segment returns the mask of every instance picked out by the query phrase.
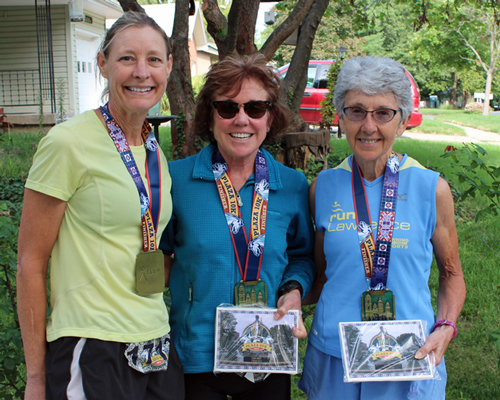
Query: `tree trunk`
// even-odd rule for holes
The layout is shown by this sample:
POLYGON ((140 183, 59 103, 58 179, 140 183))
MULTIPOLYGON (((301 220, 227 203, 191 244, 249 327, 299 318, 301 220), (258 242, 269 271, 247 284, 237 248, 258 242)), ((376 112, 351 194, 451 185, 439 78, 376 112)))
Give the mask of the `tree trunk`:
MULTIPOLYGON (((255 28, 260 2, 259 0, 233 0, 228 21, 230 27, 235 27, 237 37, 236 40, 235 52, 240 55, 249 55, 256 52, 257 48, 254 43, 255 28), (237 16, 233 17, 232 12, 236 4, 236 6, 238 11, 237 16)), ((232 54, 235 51, 231 51, 232 54)))
POLYGON ((469 98, 470 97, 468 92, 464 91, 463 92, 463 96, 462 109, 466 109, 465 108, 467 104, 467 102, 469 98))
POLYGON ((167 90, 167 94, 172 114, 180 117, 171 123, 171 131, 173 147, 173 155, 175 159, 182 158, 198 153, 195 145, 196 137, 194 134, 194 104, 193 91, 191 83, 191 75, 188 39, 189 19, 189 0, 177 0, 175 9, 174 24, 172 33, 173 51, 172 49, 173 64, 172 71, 168 81, 167 90))
POLYGON ((457 93, 458 79, 455 72, 452 72, 453 86, 452 90, 451 91, 451 97, 450 101, 453 106, 453 108, 457 109, 457 93))
MULTIPOLYGON (((307 74, 308 66, 315 34, 324 13, 329 3, 329 0, 315 0, 304 20, 301 27, 296 48, 292 57, 289 69, 286 76, 281 85, 281 102, 289 108, 293 113, 298 114, 304 91, 307 84, 307 74)), ((304 131, 304 126, 298 126, 291 124, 289 131, 304 131)))
POLYGON ((490 108, 490 101, 489 97, 491 92, 491 88, 493 77, 493 73, 491 69, 491 67, 487 72, 487 76, 485 88, 485 97, 483 107, 483 115, 487 116, 488 114, 489 116, 490 108))
POLYGON ((248 55, 255 53, 257 49, 254 43, 255 28, 260 1, 258 0, 233 0, 227 20, 220 11, 216 0, 204 0, 202 6, 203 13, 207 23, 207 29, 209 33, 214 39, 218 49, 220 60, 231 54, 248 55))
POLYGON ((136 0, 118 0, 119 3, 124 12, 131 11, 133 11, 145 13, 145 10, 138 4, 136 0))

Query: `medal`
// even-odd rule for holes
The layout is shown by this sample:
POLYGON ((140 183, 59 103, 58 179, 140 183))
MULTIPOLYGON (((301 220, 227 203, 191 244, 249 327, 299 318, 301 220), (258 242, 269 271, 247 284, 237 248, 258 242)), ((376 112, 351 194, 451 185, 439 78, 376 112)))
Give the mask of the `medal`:
POLYGON ((109 112, 108 104, 100 108, 110 136, 114 143, 116 148, 136 186, 139 196, 141 212, 141 221, 143 241, 142 251, 136 257, 135 269, 136 275, 136 290, 138 295, 145 296, 163 292, 165 284, 164 260, 163 253, 157 247, 156 237, 160 213, 161 199, 161 178, 159 147, 149 124, 145 120, 142 129, 141 134, 146 152, 146 176, 151 195, 151 201, 126 138, 122 130, 109 112))
POLYGON ((136 258, 136 290, 138 295, 145 296, 158 293, 162 293, 165 286, 165 280, 164 257, 161 250, 147 251, 148 252, 141 251, 136 258))
POLYGON ((378 291, 368 290, 362 293, 361 299, 362 321, 371 321, 392 320, 396 320, 394 296, 391 290, 378 291))
POLYGON ((371 222, 370 214, 363 180, 354 156, 352 160, 352 182, 357 224, 357 230, 363 264, 369 289, 361 295, 361 317, 363 321, 395 320, 395 300, 393 292, 386 288, 392 240, 394 227, 399 178, 399 157, 393 152, 389 158, 386 165, 380 207, 380 215, 378 223, 377 239, 375 243, 371 222))
POLYGON ((262 305, 267 306, 267 287, 266 283, 262 280, 254 280, 252 281, 241 281, 235 285, 234 291, 235 303, 236 306, 241 306, 261 304, 262 305))

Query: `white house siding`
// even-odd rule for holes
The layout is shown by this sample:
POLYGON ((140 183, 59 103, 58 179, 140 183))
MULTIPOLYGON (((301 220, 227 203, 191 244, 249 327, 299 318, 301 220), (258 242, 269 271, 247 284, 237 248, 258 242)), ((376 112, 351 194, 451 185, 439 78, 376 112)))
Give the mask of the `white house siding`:
POLYGON ((206 73, 211 65, 213 64, 213 56, 207 53, 202 52, 198 51, 197 54, 197 74, 201 75, 206 73))
MULTIPOLYGON (((38 61, 36 28, 35 9, 34 7, 0 7, 0 70, 38 70, 38 61)), ((33 93, 33 85, 38 93, 39 88, 37 75, 35 75, 35 80, 34 86, 30 78, 27 83, 20 74, 19 86, 21 93, 20 100, 17 95, 14 95, 14 101, 18 100, 24 103, 34 103, 36 98, 36 93, 33 93), (28 96, 28 99, 25 98, 25 92, 28 96)), ((9 84, 17 86, 17 74, 11 75, 10 81, 7 75, 1 74, 7 79, 2 83, 6 86, 2 89, 10 94, 9 84)), ((32 110, 36 110, 36 107, 6 107, 5 111, 10 113, 14 109, 26 112, 32 110)), ((7 97, 5 104, 11 100, 7 97)), ((4 100, 0 96, 0 103, 4 100)))
POLYGON ((51 6, 52 24, 53 58, 54 60, 54 72, 56 91, 56 100, 57 110, 60 106, 61 94, 61 89, 64 94, 63 108, 66 113, 74 114, 74 101, 69 94, 73 90, 70 90, 72 84, 72 80, 70 75, 67 55, 69 42, 67 25, 69 24, 69 12, 67 6, 51 6))
POLYGON ((100 96, 103 89, 102 83, 96 71, 96 67, 95 58, 100 44, 105 34, 105 18, 84 9, 84 15, 92 18, 92 24, 87 20, 82 22, 72 23, 74 30, 74 61, 73 70, 76 77, 76 89, 78 90, 79 106, 77 109, 77 113, 100 106, 100 96))
MULTIPOLYGON (((38 70, 38 54, 35 6, 31 7, 0 7, 0 70, 38 70)), ((67 20, 67 6, 51 6, 54 71, 56 87, 60 77, 68 88, 68 76, 66 54, 67 49, 65 24, 67 20)), ((33 103, 33 95, 37 99, 39 95, 38 81, 35 86, 20 79, 19 84, 21 91, 21 100, 23 100, 24 93, 28 93, 28 102, 33 103)), ((5 108, 6 113, 38 113, 38 106, 18 106, 5 108)), ((49 102, 45 99, 44 114, 51 111, 49 102)), ((65 109, 69 111, 69 96, 68 95, 63 103, 65 109)))
POLYGON ((70 31, 69 38, 69 43, 68 48, 70 48, 72 52, 68 52, 67 56, 69 68, 68 69, 70 77, 71 83, 72 92, 70 92, 70 96, 72 97, 74 106, 75 114, 78 114, 80 105, 79 98, 78 82, 77 59, 77 55, 76 32, 75 23, 69 23, 69 30, 70 31))
MULTIPOLYGON (((91 39, 96 50, 105 32, 105 17, 84 10, 84 14, 92 18, 92 23, 86 22, 69 23, 69 8, 64 5, 53 5, 51 9, 52 37, 56 99, 56 107, 59 108, 60 98, 58 94, 58 88, 62 83, 65 88, 63 106, 64 110, 68 116, 79 113, 80 109, 78 82, 78 64, 77 37, 79 32, 91 39)), ((27 70, 38 70, 38 52, 35 8, 19 6, 0 7, 0 70, 10 70, 14 71, 27 70)), ((29 78, 27 83, 23 78, 18 81, 17 75, 11 75, 11 84, 20 87, 22 103, 39 103, 39 93, 38 72, 33 72, 35 79, 34 85, 29 78)), ((6 114, 29 113, 38 113, 38 106, 5 107, 6 114)), ((44 99, 44 114, 50 113, 51 109, 49 99, 44 99)), ((94 54, 91 61, 92 73, 87 73, 95 80, 95 66, 93 60, 94 54)), ((95 96, 100 94, 101 89, 94 84, 95 96)), ((4 82, 7 86, 3 89, 10 91, 9 82, 4 82)), ((0 108, 4 105, 0 96, 0 108)))

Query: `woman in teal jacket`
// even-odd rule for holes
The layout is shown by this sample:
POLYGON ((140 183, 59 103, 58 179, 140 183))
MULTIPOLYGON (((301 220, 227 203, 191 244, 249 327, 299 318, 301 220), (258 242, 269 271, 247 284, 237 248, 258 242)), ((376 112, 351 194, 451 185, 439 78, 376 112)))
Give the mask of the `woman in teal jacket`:
MULTIPOLYGON (((195 118, 197 135, 211 143, 195 156, 169 163, 172 180, 173 216, 162 238, 161 247, 165 254, 176 254, 172 260, 169 284, 172 298, 171 318, 172 334, 184 368, 187 392, 186 399, 226 399, 229 394, 235 399, 290 399, 290 375, 272 374, 259 382, 252 382, 237 374, 226 373, 213 375, 216 307, 223 303, 235 303, 235 287, 245 274, 245 257, 256 257, 259 268, 254 278, 264 281, 267 286, 267 306, 278 308, 275 318, 279 319, 290 309, 300 309, 301 299, 307 294, 315 276, 315 269, 311 256, 313 245, 313 232, 308 203, 308 183, 304 175, 277 162, 260 145, 272 141, 287 124, 286 113, 279 103, 279 80, 260 54, 243 58, 227 58, 212 66, 198 99, 195 118), (243 223, 250 240, 248 255, 238 252, 231 239, 239 235, 243 223), (259 211, 267 216, 255 230, 252 224, 251 212, 260 206, 254 203, 254 193, 269 202, 259 211), (225 175, 229 196, 221 201, 219 185, 225 175)), ((294 332, 295 336, 304 337, 306 333, 302 323, 294 332)), ((253 273, 247 269, 247 279, 253 273)))

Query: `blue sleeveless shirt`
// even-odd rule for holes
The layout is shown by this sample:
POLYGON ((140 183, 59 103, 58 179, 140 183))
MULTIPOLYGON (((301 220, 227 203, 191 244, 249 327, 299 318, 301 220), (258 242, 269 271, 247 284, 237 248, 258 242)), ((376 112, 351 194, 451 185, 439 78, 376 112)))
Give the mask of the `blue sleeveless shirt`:
MULTIPOLYGON (((361 321, 361 293, 368 289, 357 235, 351 181, 351 155, 335 168, 321 172, 317 179, 316 188, 316 213, 315 218, 317 229, 324 233, 324 251, 327 263, 326 274, 327 279, 316 309, 309 339, 316 348, 324 353, 341 358, 338 322, 361 321)), ((395 294, 396 320, 419 319, 427 321, 428 333, 432 327, 435 319, 428 283, 433 255, 433 247, 430 241, 436 225, 436 188, 439 174, 426 169, 415 160, 405 155, 400 164, 398 199, 387 286, 395 294)), ((380 201, 384 175, 372 182, 364 181, 375 238, 380 209, 380 201)))

